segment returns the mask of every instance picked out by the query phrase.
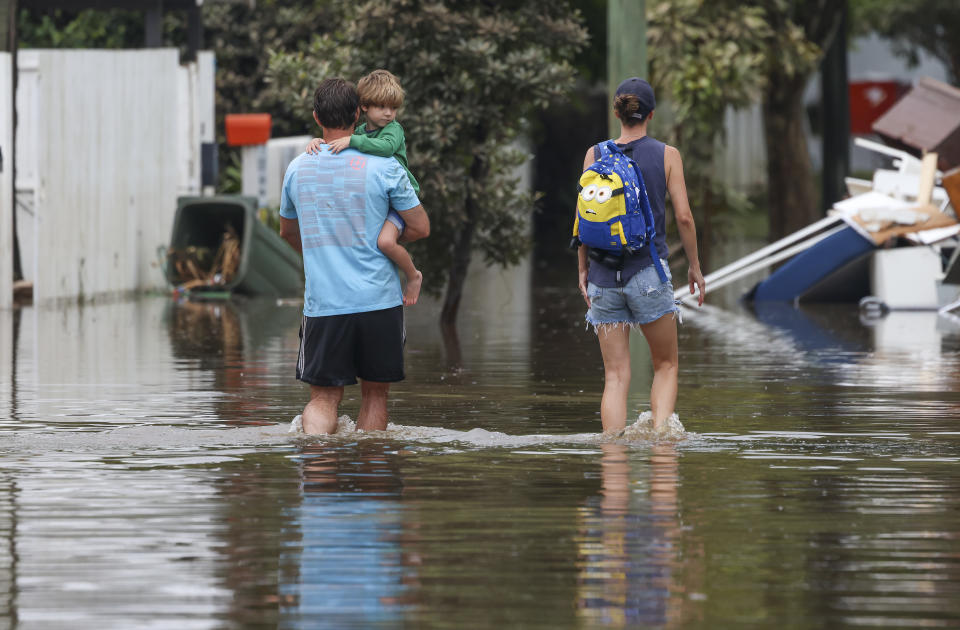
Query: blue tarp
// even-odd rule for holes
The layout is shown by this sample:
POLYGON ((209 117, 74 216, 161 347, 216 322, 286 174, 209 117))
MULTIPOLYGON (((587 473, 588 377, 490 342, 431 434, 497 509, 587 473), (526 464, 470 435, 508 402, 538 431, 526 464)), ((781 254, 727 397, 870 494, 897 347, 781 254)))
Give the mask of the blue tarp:
POLYGON ((750 298, 755 301, 794 301, 828 276, 876 247, 874 242, 862 236, 852 228, 848 227, 795 256, 756 286, 750 298))

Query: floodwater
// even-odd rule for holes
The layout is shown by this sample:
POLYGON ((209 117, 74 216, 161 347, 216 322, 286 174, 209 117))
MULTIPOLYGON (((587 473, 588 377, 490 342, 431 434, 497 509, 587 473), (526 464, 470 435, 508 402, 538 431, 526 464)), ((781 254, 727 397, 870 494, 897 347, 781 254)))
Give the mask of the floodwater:
MULTIPOLYGON (((585 330, 571 264, 569 277, 541 268, 475 275, 461 313, 459 369, 436 327, 437 306, 429 301, 408 309, 407 381, 393 388, 390 431, 309 439, 286 433, 308 392, 293 379, 300 306, 268 300, 179 304, 166 297, 0 313, 0 628, 622 628, 645 627, 723 628, 960 627, 960 320, 927 313, 899 313, 865 324, 851 306, 750 310, 731 300, 685 315, 681 330, 680 417, 688 432, 680 439, 652 441, 642 433, 605 441, 598 434, 602 368, 593 332, 585 330)), ((651 375, 642 343, 635 346, 632 407, 642 411, 651 375)), ((355 418, 358 391, 348 389, 343 413, 355 418)))

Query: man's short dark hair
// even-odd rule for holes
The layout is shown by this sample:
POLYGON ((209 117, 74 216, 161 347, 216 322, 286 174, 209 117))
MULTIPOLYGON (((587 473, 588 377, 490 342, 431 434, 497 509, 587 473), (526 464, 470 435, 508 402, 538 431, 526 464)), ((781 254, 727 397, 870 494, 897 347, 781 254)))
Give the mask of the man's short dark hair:
POLYGON ((353 83, 341 78, 331 78, 323 81, 315 91, 313 108, 320 125, 326 128, 337 129, 353 128, 356 118, 359 105, 359 99, 356 87, 353 83))

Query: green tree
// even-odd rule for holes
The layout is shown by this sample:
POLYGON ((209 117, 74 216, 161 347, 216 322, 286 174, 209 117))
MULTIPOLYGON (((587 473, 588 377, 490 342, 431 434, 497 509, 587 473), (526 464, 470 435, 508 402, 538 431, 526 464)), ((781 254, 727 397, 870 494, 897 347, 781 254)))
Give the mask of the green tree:
POLYGON ((731 191, 714 177, 715 150, 724 140, 724 117, 727 106, 744 107, 759 100, 765 83, 764 73, 766 42, 774 36, 760 8, 744 6, 736 0, 656 0, 647 4, 648 42, 651 76, 662 99, 671 102, 669 110, 662 110, 663 118, 669 120, 664 138, 679 148, 684 157, 688 192, 692 205, 703 218, 700 229, 704 247, 710 243, 717 211, 727 206, 731 191))
POLYGON ((143 16, 137 12, 118 10, 97 11, 91 10, 75 11, 57 10, 49 12, 33 9, 21 9, 18 16, 17 33, 20 47, 45 48, 107 48, 112 49, 128 47, 142 41, 144 37, 143 16))
POLYGON ((763 106, 765 140, 767 151, 768 207, 771 236, 777 237, 805 226, 823 214, 813 177, 804 130, 803 90, 840 26, 843 3, 832 0, 753 0, 749 2, 692 0, 659 0, 648 5, 650 68, 655 81, 670 95, 676 108, 671 135, 685 155, 692 199, 703 209, 708 232, 712 207, 725 205, 717 196, 728 193, 714 181, 711 171, 715 141, 723 141, 723 112, 727 106, 742 106, 761 99, 763 106))
POLYGON ((411 169, 421 182, 424 204, 431 218, 432 237, 411 246, 412 254, 425 273, 425 291, 445 292, 441 320, 446 330, 453 332, 467 273, 474 251, 481 253, 487 265, 515 264, 529 248, 528 226, 535 196, 518 190, 514 171, 527 157, 510 144, 526 129, 525 117, 566 98, 575 74, 570 61, 588 39, 579 14, 562 2, 546 0, 519 0, 507 2, 472 2, 457 0, 386 0, 359 2, 335 0, 332 4, 341 28, 335 34, 317 36, 304 53, 276 53, 271 60, 269 76, 277 99, 299 109, 304 120, 310 119, 312 89, 324 78, 338 74, 354 80, 373 69, 387 68, 401 79, 408 97, 400 119, 406 131, 411 169))
POLYGON ((918 60, 920 51, 924 51, 941 61, 947 67, 952 83, 960 86, 960 14, 960 3, 955 0, 915 0, 908 2, 897 0, 852 0, 851 5, 853 20, 861 31, 872 30, 894 42, 895 50, 915 64, 918 60))
MULTIPOLYGON (((222 117, 227 113, 269 112, 273 119, 273 134, 279 136, 309 133, 312 126, 303 116, 302 108, 288 109, 268 95, 266 79, 271 51, 295 52, 306 49, 316 32, 330 29, 332 15, 327 0, 258 0, 254 6, 236 2, 208 2, 203 4, 203 16, 205 35, 205 48, 215 51, 217 63, 217 107, 218 129, 222 130, 222 117)), ((180 20, 173 41, 179 43, 185 40, 185 22, 180 20)))
POLYGON ((763 10, 766 21, 771 25, 773 37, 767 41, 766 85, 763 102, 764 126, 767 153, 768 199, 771 237, 779 237, 802 228, 823 216, 824 209, 820 207, 820 194, 815 186, 804 128, 803 92, 811 76, 816 70, 824 54, 841 27, 845 0, 755 0, 754 4, 763 10))

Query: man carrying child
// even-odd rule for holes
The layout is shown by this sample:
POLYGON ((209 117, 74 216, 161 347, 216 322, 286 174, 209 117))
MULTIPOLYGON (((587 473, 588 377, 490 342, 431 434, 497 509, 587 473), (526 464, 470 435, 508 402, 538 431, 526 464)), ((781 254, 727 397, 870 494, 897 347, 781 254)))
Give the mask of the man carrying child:
MULTIPOLYGON (((306 282, 300 347, 296 370, 297 378, 311 385, 311 397, 302 414, 302 428, 307 433, 334 433, 337 426, 338 409, 344 386, 361 382, 361 407, 356 421, 359 430, 384 430, 387 425, 387 397, 390 383, 403 380, 403 299, 397 270, 377 244, 390 209, 399 214, 404 229, 399 239, 407 243, 429 235, 429 221, 410 182, 408 174, 396 159, 366 154, 347 147, 335 153, 326 144, 317 154, 301 154, 287 167, 281 197, 281 236, 303 255, 306 282)), ((314 96, 313 113, 327 143, 348 143, 360 115, 359 97, 354 85, 340 78, 323 80, 314 96)))
MULTIPOLYGON (((419 195, 420 186, 408 167, 404 130, 395 119, 396 115, 404 100, 404 91, 396 76, 386 70, 378 69, 361 78, 357 85, 360 105, 365 117, 365 122, 356 127, 351 136, 336 139, 314 138, 308 146, 307 153, 315 154, 323 144, 328 144, 331 152, 336 154, 347 148, 352 148, 367 154, 396 159, 403 167, 415 192, 419 195)), ((415 266, 409 254, 398 241, 404 229, 404 221, 397 212, 391 209, 378 238, 378 247, 405 274, 404 305, 416 304, 422 285, 422 274, 415 266)))

